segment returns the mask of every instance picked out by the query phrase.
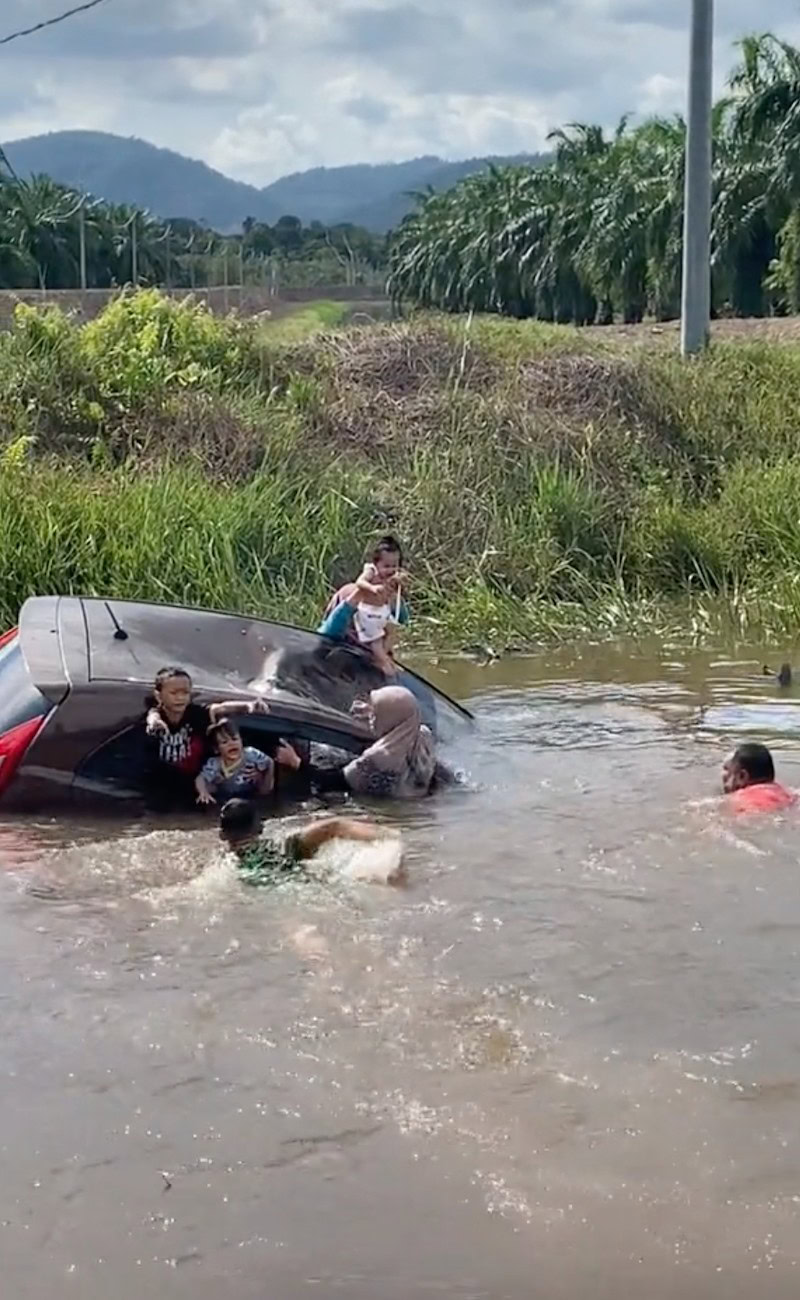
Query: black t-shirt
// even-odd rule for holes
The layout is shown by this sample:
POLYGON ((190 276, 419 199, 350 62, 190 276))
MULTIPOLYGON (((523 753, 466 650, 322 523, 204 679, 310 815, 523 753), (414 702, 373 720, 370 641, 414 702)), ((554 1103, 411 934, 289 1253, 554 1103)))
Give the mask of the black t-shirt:
POLYGON ((165 765, 190 777, 198 776, 207 753, 207 732, 211 722, 210 711, 206 706, 190 703, 179 724, 173 724, 162 714, 167 731, 159 729, 155 734, 147 734, 148 753, 152 764, 165 765))

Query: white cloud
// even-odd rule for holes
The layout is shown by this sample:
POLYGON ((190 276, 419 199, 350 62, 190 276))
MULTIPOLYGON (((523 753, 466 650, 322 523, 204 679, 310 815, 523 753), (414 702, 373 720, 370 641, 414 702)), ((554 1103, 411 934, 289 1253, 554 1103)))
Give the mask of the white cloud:
POLYGON ((684 109, 684 85, 680 78, 657 73, 645 78, 640 84, 638 99, 640 113, 667 116, 684 109))
MULTIPOLYGON (((206 160, 231 175, 262 185, 286 172, 317 165, 395 159, 431 152, 451 157, 542 149, 550 129, 572 119, 614 125, 623 113, 671 112, 683 109, 689 2, 645 0, 118 0, 39 35, 0 48, 0 140, 73 126, 140 136, 206 160)), ((762 0, 755 16, 751 0, 728 0, 718 8, 717 79, 720 89, 734 58, 733 40, 758 24, 800 44, 800 11, 795 0, 762 0)), ((0 35, 30 22, 31 0, 3 0, 0 35)))

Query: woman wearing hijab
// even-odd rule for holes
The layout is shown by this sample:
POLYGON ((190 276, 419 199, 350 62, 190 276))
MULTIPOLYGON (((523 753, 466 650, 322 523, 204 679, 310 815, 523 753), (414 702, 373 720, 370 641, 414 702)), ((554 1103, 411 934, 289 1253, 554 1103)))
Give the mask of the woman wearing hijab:
POLYGON ((313 785, 321 792, 336 791, 350 792, 364 796, 400 799, 422 798, 433 792, 438 784, 452 782, 453 776, 449 769, 436 758, 433 736, 428 727, 422 724, 417 699, 407 688, 389 685, 372 692, 370 698, 375 740, 361 755, 340 768, 327 769, 303 762, 290 745, 283 744, 277 754, 279 762, 307 775, 313 785))

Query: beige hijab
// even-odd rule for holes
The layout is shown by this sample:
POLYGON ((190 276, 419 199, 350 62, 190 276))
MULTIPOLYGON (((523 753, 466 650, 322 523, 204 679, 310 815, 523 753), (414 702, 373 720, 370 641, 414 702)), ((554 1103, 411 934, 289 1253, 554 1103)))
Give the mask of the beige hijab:
POLYGON ((349 786, 356 793, 381 797, 408 798, 423 797, 429 793, 436 768, 434 741, 430 730, 422 724, 417 699, 406 687, 390 686, 373 691, 370 698, 374 714, 375 741, 364 753, 345 768, 345 776, 349 786))

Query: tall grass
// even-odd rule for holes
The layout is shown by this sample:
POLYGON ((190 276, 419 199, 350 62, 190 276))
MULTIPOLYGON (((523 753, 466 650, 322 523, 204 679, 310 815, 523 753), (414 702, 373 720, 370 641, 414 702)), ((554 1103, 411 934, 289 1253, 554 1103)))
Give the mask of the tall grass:
POLYGON ((421 319, 408 325, 319 334, 295 341, 143 294, 117 304, 96 325, 79 329, 57 313, 21 313, 14 331, 0 340, 0 622, 8 624, 28 595, 43 591, 101 593, 238 609, 313 624, 333 585, 353 575, 367 537, 390 527, 407 541, 417 637, 447 643, 523 644, 551 636, 665 626, 680 601, 692 600, 703 627, 713 603, 740 627, 756 624, 776 636, 795 631, 800 613, 800 428, 796 413, 800 349, 730 343, 688 368, 663 351, 627 353, 582 342, 571 330, 497 322, 421 319))

